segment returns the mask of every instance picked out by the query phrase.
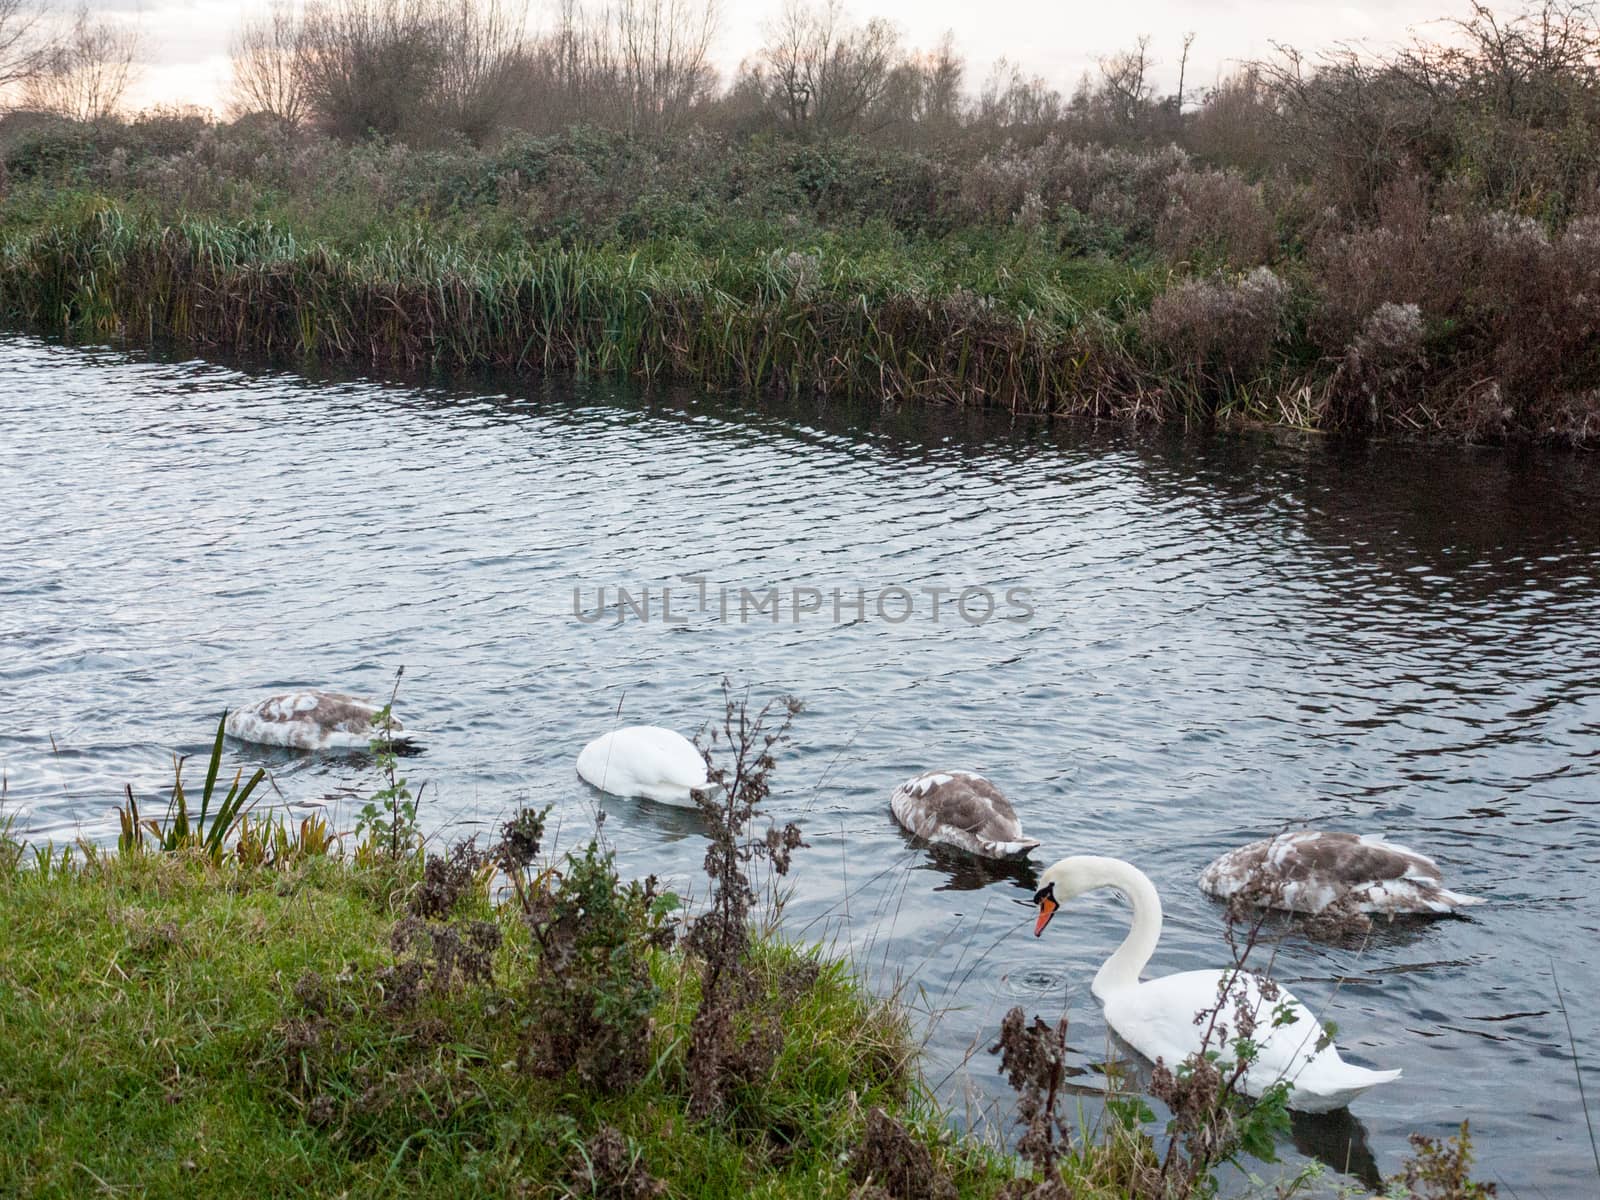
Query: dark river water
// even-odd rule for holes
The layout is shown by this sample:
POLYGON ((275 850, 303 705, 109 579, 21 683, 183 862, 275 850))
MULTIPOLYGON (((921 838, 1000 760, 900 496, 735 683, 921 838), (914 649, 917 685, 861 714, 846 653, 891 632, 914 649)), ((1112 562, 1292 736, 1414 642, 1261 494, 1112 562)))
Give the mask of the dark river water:
MULTIPOLYGON (((825 941, 928 1015, 926 1074, 963 1119, 1003 1127, 995 1062, 984 1050, 1007 1007, 1069 1017, 1076 1066, 1093 1067, 1109 1053, 1089 977, 1122 935, 1126 913, 1113 897, 1078 899, 1039 941, 1031 937, 1028 871, 981 873, 906 841, 887 812, 891 786, 925 767, 968 766, 999 782, 1042 847, 1035 868, 1074 851, 1126 857, 1153 876, 1168 907, 1156 973, 1225 964, 1221 914, 1193 882, 1215 853, 1294 823, 1386 834, 1438 857, 1453 884, 1490 900, 1469 918, 1376 927, 1366 942, 1332 946, 1289 935, 1277 949, 1277 975, 1337 1025, 1349 1057, 1406 1074, 1357 1101, 1351 1117, 1300 1121, 1286 1157, 1315 1153, 1366 1178, 1396 1170, 1411 1131, 1445 1134, 1470 1117, 1482 1174, 1516 1197, 1593 1197, 1597 1183, 1571 1049, 1600 1094, 1600 511, 1600 461, 1585 457, 1379 446, 1360 451, 1258 438, 1136 438, 950 415, 839 417, 804 409, 749 411, 686 394, 648 402, 610 387, 423 388, 144 359, 8 336, 0 340, 0 752, 8 805, 32 838, 112 838, 122 783, 157 797, 175 751, 202 751, 223 706, 304 685, 382 696, 402 664, 401 715, 433 737, 407 765, 431 831, 488 827, 519 803, 555 804, 569 845, 592 825, 595 796, 573 773, 577 749, 618 719, 695 730, 718 711, 724 674, 759 700, 789 691, 805 700, 771 809, 801 819, 811 848, 797 857, 785 920, 792 933, 825 941), (779 588, 778 619, 745 606, 779 588), (617 620, 616 587, 636 600, 617 620)), ((625 868, 697 887, 703 845, 696 815, 644 801, 607 800, 605 828, 625 868)), ((281 803, 333 805, 343 828, 375 784, 370 763, 230 746, 231 760, 269 763, 281 803)))

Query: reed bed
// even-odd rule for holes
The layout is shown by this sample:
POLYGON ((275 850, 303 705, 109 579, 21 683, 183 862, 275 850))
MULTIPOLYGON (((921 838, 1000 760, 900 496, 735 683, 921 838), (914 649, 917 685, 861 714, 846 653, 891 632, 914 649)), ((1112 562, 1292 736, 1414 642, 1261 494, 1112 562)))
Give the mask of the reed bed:
POLYGON ((268 222, 226 223, 191 218, 164 225, 109 204, 76 219, 9 236, 0 249, 0 319, 83 340, 132 339, 374 367, 443 370, 489 367, 698 383, 719 389, 817 391, 832 396, 1001 407, 1015 411, 1113 413, 1127 410, 1130 388, 1113 329, 1062 295, 1049 312, 1014 312, 967 289, 870 277, 808 256, 694 255, 680 248, 650 255, 604 246, 541 245, 510 253, 478 254, 418 237, 341 251, 268 222))

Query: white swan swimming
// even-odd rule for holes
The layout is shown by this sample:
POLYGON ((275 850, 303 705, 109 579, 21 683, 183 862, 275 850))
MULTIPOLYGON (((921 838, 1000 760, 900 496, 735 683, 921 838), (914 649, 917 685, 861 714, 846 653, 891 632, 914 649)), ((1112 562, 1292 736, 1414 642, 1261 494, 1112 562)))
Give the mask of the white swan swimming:
POLYGON ((1259 978, 1239 969, 1190 971, 1141 982, 1140 975, 1155 950, 1162 928, 1162 909, 1157 891, 1147 876, 1127 862, 1108 857, 1076 856, 1062 859, 1044 871, 1034 900, 1039 910, 1034 933, 1040 936, 1061 904, 1087 891, 1109 887, 1121 892, 1133 907, 1131 932, 1095 975, 1091 991, 1101 1001, 1108 1026, 1148 1059, 1161 1060, 1174 1072, 1183 1060, 1200 1049, 1208 1021, 1196 1025, 1196 1015, 1216 1009, 1226 984, 1226 1005, 1216 1023, 1230 1028, 1227 1040, 1210 1046, 1229 1059, 1237 1035, 1234 1008, 1241 998, 1258 1022, 1255 1032, 1257 1056, 1240 1080, 1240 1090, 1255 1098, 1281 1079, 1289 1083, 1288 1107, 1307 1112, 1329 1112, 1343 1107, 1367 1089, 1400 1077, 1400 1070, 1371 1070, 1345 1062, 1330 1043, 1318 1048, 1325 1028, 1307 1008, 1280 986, 1274 999, 1263 998, 1259 978))
POLYGON ((891 811, 899 823, 910 833, 931 843, 948 845, 983 857, 1001 859, 1024 855, 1041 843, 1025 836, 1012 805, 994 784, 977 774, 964 771, 928 771, 898 786, 891 795, 891 811))
POLYGON ((644 725, 619 728, 588 743, 577 756, 577 772, 584 780, 603 791, 620 796, 641 797, 684 807, 696 807, 690 790, 705 790, 708 786, 706 760, 691 741, 670 729, 644 725))
MULTIPOLYGON (((366 749, 377 732, 372 722, 383 706, 364 699, 330 691, 306 690, 267 698, 228 713, 224 728, 228 735, 249 742, 308 750, 341 749, 366 749)), ((400 721, 394 719, 390 736, 397 744, 418 740, 422 734, 404 729, 400 721)))
POLYGON ((1297 831, 1254 842, 1224 854, 1205 868, 1198 883, 1203 892, 1224 900, 1242 891, 1269 907, 1314 915, 1336 904, 1350 904, 1363 913, 1412 914, 1442 914, 1483 900, 1445 889, 1439 867, 1431 858, 1377 836, 1334 832, 1297 831))

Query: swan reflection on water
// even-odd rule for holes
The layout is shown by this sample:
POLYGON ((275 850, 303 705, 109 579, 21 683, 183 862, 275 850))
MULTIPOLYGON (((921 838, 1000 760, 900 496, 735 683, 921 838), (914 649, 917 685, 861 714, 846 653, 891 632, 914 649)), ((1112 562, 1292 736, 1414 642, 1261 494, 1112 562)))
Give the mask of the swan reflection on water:
POLYGON ((926 852, 910 868, 915 871, 929 871, 944 877, 932 891, 976 891, 992 884, 1007 882, 1030 895, 1037 887, 1037 869, 1028 859, 985 859, 944 847, 930 845, 908 834, 902 833, 907 846, 926 852))
POLYGON ((1336 1172, 1356 1180, 1365 1188, 1377 1193, 1383 1189, 1384 1181, 1375 1156, 1370 1146, 1366 1126, 1347 1108, 1322 1114, 1290 1112, 1290 1133, 1295 1149, 1304 1156, 1317 1160, 1336 1172))

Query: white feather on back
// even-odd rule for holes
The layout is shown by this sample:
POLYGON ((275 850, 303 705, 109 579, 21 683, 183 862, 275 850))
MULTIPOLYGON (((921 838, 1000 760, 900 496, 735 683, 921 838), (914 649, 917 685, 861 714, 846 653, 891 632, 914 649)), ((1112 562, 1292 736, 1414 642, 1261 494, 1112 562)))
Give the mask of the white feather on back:
POLYGON ((631 726, 612 731, 588 743, 577 757, 577 772, 587 782, 605 792, 621 796, 640 797, 684 807, 696 806, 690 791, 707 789, 706 761, 694 744, 675 731, 655 726, 631 726))
MULTIPOLYGON (((1340 1109, 1369 1087, 1400 1077, 1400 1070, 1375 1071, 1346 1062, 1331 1043, 1319 1046, 1325 1030, 1313 1013, 1284 987, 1273 1000, 1263 998, 1259 979, 1249 972, 1200 970, 1159 977, 1110 994, 1103 1003, 1108 1024, 1150 1061, 1161 1059, 1171 1069, 1199 1048, 1210 1021, 1197 1026, 1194 1019, 1198 1013, 1216 1010, 1224 981, 1229 995, 1216 1019, 1219 1027, 1233 1027, 1239 999, 1256 1020, 1256 1057, 1241 1079, 1241 1091, 1256 1098, 1279 1080, 1289 1083, 1289 1107, 1308 1113, 1340 1109), (1284 1024, 1275 1024, 1281 1010, 1284 1024)), ((1226 1039, 1213 1038, 1212 1046, 1228 1058, 1238 1035, 1230 1028, 1226 1039)))

